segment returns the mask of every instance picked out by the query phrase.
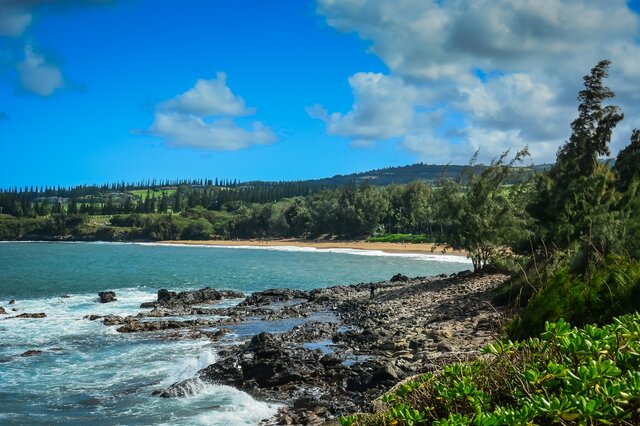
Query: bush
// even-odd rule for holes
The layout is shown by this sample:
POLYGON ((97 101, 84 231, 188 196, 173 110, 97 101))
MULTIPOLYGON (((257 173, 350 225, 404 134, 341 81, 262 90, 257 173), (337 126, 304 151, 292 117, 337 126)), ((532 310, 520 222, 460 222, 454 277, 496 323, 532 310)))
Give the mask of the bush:
POLYGON ((589 425, 595 424, 628 425, 640 424, 640 313, 614 319, 612 324, 602 327, 588 325, 582 329, 572 328, 563 320, 547 324, 540 338, 533 338, 521 343, 508 341, 491 344, 483 349, 483 358, 472 362, 451 364, 439 373, 422 375, 402 385, 382 398, 387 405, 387 411, 376 416, 351 416, 340 419, 343 425, 472 425, 486 426, 542 424, 589 425))
POLYGON ((522 313, 516 317, 509 326, 507 331, 510 338, 522 338, 537 334, 543 330, 546 321, 556 321, 561 317, 578 326, 590 323, 603 324, 611 321, 612 317, 640 310, 640 262, 617 256, 609 256, 599 266, 590 268, 585 274, 571 273, 567 267, 561 269, 550 277, 545 286, 537 291, 529 301, 522 313))

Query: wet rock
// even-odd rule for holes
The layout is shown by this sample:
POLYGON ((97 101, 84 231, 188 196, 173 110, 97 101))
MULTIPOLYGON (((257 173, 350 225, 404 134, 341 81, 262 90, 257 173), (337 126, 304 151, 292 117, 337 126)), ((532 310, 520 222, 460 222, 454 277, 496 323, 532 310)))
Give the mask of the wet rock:
POLYGON ((0 306, 0 314, 7 314, 6 310, 4 308, 0 306))
POLYGON ((390 280, 390 282, 408 282, 409 280, 410 279, 406 276, 401 274, 395 274, 390 280))
POLYGON ((70 298, 70 296, 65 294, 64 294, 59 297, 63 298, 70 298))
POLYGON ((163 303, 168 302, 173 298, 175 298, 177 294, 176 292, 167 290, 165 289, 160 289, 157 293, 157 302, 163 303))
POLYGON ((243 293, 230 290, 224 290, 218 291, 209 287, 197 290, 180 292, 178 293, 164 289, 158 291, 156 302, 145 302, 140 305, 141 308, 149 308, 164 307, 168 308, 189 307, 194 305, 211 303, 226 298, 240 298, 245 297, 243 293))
POLYGON ((122 317, 114 315, 107 315, 103 317, 103 324, 108 326, 126 324, 133 322, 138 320, 135 317, 131 316, 122 317))
POLYGON ((124 320, 125 324, 116 330, 117 332, 124 333, 158 331, 176 329, 216 325, 219 321, 211 320, 205 320, 201 319, 180 321, 168 320, 170 321, 151 321, 145 322, 134 319, 128 321, 126 317, 124 320))
POLYGON ((11 300, 10 300, 8 304, 11 305, 15 304, 17 302, 13 299, 11 300))
POLYGON ((296 299, 309 299, 309 293, 305 291, 288 289, 269 289, 264 291, 254 293, 246 298, 239 306, 262 306, 271 304, 275 302, 281 302, 290 301, 296 299))
MULTIPOLYGON (((229 317, 219 322, 218 326, 244 320, 292 318, 303 318, 309 315, 334 315, 340 322, 310 320, 280 334, 258 333, 248 342, 222 348, 218 353, 218 361, 202 370, 193 378, 155 392, 157 396, 173 397, 192 394, 201 383, 215 383, 233 386, 261 399, 281 402, 285 405, 271 422, 282 424, 315 424, 345 414, 370 410, 370 403, 404 377, 429 371, 444 363, 454 361, 458 352, 467 352, 488 343, 488 324, 481 318, 499 316, 491 305, 491 291, 508 277, 501 275, 479 275, 466 273, 447 277, 403 279, 400 275, 393 281, 318 289, 307 292, 283 289, 277 289, 254 293, 236 307, 211 309, 207 313, 229 317), (376 298, 370 299, 370 287, 375 286, 376 298), (319 343, 316 348, 308 343, 319 343)), ((159 317, 180 312, 195 312, 195 308, 183 309, 167 306, 151 311, 159 317)), ((197 330, 188 335, 207 335, 205 331, 197 330)))
POLYGON ((39 355, 44 353, 43 351, 39 350, 28 350, 26 351, 19 356, 24 357, 29 357, 39 355))
POLYGON ((22 313, 24 314, 20 314, 13 317, 11 318, 45 318, 47 315, 44 313, 22 313))
POLYGON ((103 318, 102 316, 93 314, 91 315, 87 315, 82 318, 84 319, 88 319, 90 321, 94 321, 98 319, 103 318))
POLYGON ((100 303, 108 303, 112 302, 117 301, 116 294, 114 291, 104 291, 98 293, 100 303))

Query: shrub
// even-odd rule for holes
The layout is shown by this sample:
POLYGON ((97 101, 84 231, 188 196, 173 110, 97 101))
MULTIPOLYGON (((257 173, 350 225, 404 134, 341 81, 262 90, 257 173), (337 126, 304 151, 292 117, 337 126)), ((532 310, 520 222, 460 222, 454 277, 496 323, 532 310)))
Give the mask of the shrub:
POLYGON ((546 321, 556 321, 561 317, 578 326, 590 323, 603 324, 611 321, 612 317, 640 310, 640 262, 617 256, 610 256, 596 267, 592 267, 584 274, 571 273, 567 266, 552 275, 545 285, 534 294, 521 314, 509 325, 507 332, 511 338, 522 338, 542 332, 546 321))
POLYGON ((483 357, 475 361, 449 365, 437 374, 430 373, 416 378, 383 397, 388 409, 381 415, 343 418, 342 423, 356 425, 478 425, 482 426, 543 424, 586 425, 604 424, 615 425, 636 425, 640 423, 640 314, 636 313, 615 319, 612 324, 602 327, 588 325, 581 329, 571 327, 562 319, 554 323, 548 323, 540 337, 521 342, 502 341, 490 344, 483 349, 483 357))

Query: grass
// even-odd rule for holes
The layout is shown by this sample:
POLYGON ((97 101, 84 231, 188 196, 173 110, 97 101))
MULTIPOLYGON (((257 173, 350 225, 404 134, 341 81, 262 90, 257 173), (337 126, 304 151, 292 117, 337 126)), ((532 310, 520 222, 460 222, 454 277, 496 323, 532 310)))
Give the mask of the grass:
POLYGON ((178 190, 174 189, 158 190, 152 189, 154 190, 140 189, 142 190, 137 190, 127 191, 131 194, 142 199, 145 199, 148 193, 156 198, 162 197, 163 194, 170 196, 174 194, 178 190))

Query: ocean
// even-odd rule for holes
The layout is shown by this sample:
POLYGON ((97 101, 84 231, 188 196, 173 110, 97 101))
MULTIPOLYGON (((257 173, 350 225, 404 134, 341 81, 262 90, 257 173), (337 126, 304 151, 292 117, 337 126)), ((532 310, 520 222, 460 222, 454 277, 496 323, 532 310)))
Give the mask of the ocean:
MULTIPOLYGON (((397 272, 411 277, 447 274, 470 268, 469 260, 455 256, 416 254, 389 254, 381 252, 339 249, 327 250, 286 247, 224 247, 171 245, 144 243, 86 243, 4 242, 0 245, 0 304, 8 313, 0 316, 0 424, 69 424, 90 423, 94 425, 141 424, 202 425, 253 425, 275 413, 279 405, 255 400, 245 393, 227 386, 201 384, 190 397, 167 399, 151 396, 153 391, 193 376, 200 369, 216 361, 216 353, 220 346, 234 344, 262 331, 285 331, 300 323, 300 319, 282 320, 271 323, 257 321, 235 327, 222 341, 214 343, 207 339, 183 340, 162 339, 145 333, 121 334, 97 321, 82 319, 89 314, 135 315, 141 302, 155 301, 158 288, 181 291, 207 287, 237 290, 247 294, 271 288, 292 288, 305 290, 335 285, 387 280, 397 272), (106 304, 98 303, 97 292, 115 290, 118 301, 106 304), (17 314, 45 312, 48 317, 39 319, 7 318, 17 314), (29 350, 38 350, 43 352, 26 358, 20 355, 29 350)), ((239 300, 225 300, 214 306, 231 306, 239 300)))

